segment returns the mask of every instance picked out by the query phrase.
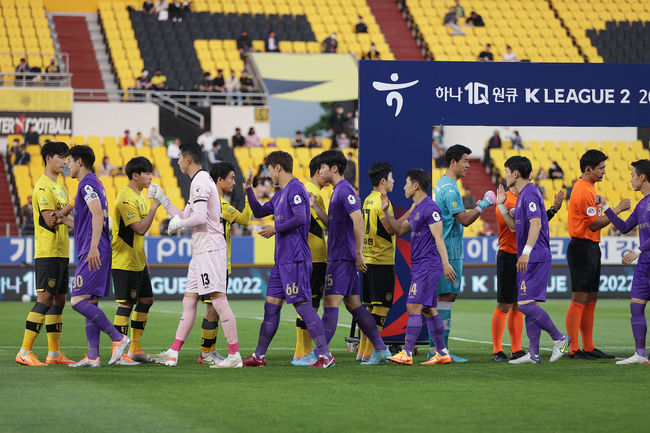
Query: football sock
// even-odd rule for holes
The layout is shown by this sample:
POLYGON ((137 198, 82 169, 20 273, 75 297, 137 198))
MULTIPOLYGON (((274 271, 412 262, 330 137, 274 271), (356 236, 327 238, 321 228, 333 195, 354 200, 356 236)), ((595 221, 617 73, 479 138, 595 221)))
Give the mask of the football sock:
POLYGON ((93 360, 97 359, 99 356, 100 330, 90 319, 86 318, 84 323, 86 323, 85 328, 89 349, 88 348, 87 359, 93 360))
POLYGON ((201 352, 206 354, 212 352, 215 348, 218 329, 218 321, 212 322, 204 318, 202 322, 201 333, 202 340, 201 345, 201 352))
POLYGON ((335 333, 337 326, 338 319, 339 309, 338 307, 324 307, 324 311, 323 313, 322 320, 324 327, 327 343, 329 344, 335 333))
POLYGON ((521 351, 522 349, 521 343, 522 339, 523 327, 524 321, 522 313, 511 308, 509 312, 508 319, 508 328, 510 336, 511 342, 511 352, 514 353, 521 351))
POLYGON ((196 319, 197 307, 198 300, 188 297, 183 297, 183 312, 178 324, 174 342, 171 347, 172 350, 179 351, 190 333, 196 319))
POLYGON ((426 319, 427 328, 430 336, 430 340, 434 342, 435 350, 440 354, 444 355, 448 353, 447 348, 445 344, 444 333, 444 324, 442 319, 438 313, 432 317, 426 319))
MULTIPOLYGON (((305 326, 305 329, 301 330, 302 342, 302 347, 304 351, 305 355, 311 352, 312 350, 312 340, 310 335, 309 332, 305 326)), ((318 309, 314 309, 314 311, 318 316, 317 310, 318 309)))
POLYGON ((53 304, 46 313, 45 321, 48 343, 48 355, 52 357, 58 357, 60 354, 60 341, 62 329, 62 314, 64 306, 62 305, 55 305, 53 304))
POLYGON ((416 344, 419 335, 422 329, 422 314, 409 314, 406 329, 405 343, 403 348, 409 356, 412 356, 413 349, 416 344))
POLYGON ((645 311, 646 305, 634 302, 630 302, 631 318, 631 325, 636 347, 636 353, 641 356, 647 357, 646 346, 647 320, 646 322, 645 311))
POLYGON ((148 312, 152 305, 153 304, 148 304, 138 303, 132 316, 131 325, 131 342, 129 351, 132 353, 138 353, 141 349, 141 337, 144 331, 148 317, 148 312))
POLYGON ((236 320, 226 297, 212 299, 212 303, 220 318, 224 335, 228 343, 229 354, 235 354, 239 352, 238 335, 237 333, 236 320))
POLYGON ((258 357, 264 357, 270 343, 278 329, 280 318, 281 306, 267 302, 264 305, 265 312, 263 321, 260 327, 260 330, 257 347, 254 353, 258 357))
POLYGON ((296 306, 296 310, 301 316, 310 335, 316 346, 313 353, 317 356, 325 355, 326 356, 330 354, 325 334, 323 323, 318 315, 311 305, 306 303, 296 306))
MULTIPOLYGON (((438 303, 437 310, 440 316, 443 321, 444 327, 444 333, 445 347, 449 348, 448 347, 448 342, 451 326, 451 311, 453 306, 453 302, 442 301, 438 303)), ((434 342, 430 340, 430 353, 435 353, 434 342)))
POLYGON ((32 350, 34 342, 40 331, 45 320, 45 315, 50 307, 37 301, 36 303, 28 315, 26 321, 24 336, 21 348, 21 353, 24 355, 30 353, 32 350))
POLYGON ((352 316, 362 331, 367 335, 370 342, 373 346, 374 350, 378 350, 382 351, 386 349, 386 347, 381 337, 374 321, 370 313, 362 306, 360 306, 351 311, 352 316))
POLYGON ((595 348, 593 341, 593 332, 594 316, 595 312, 596 302, 588 302, 584 307, 584 309, 580 323, 580 331, 582 335, 583 349, 587 352, 592 352, 595 348))
POLYGON ((124 335, 120 333, 110 321, 99 307, 85 299, 83 299, 76 303, 72 308, 79 313, 88 319, 98 328, 109 336, 113 342, 121 341, 124 335))
MULTIPOLYGON (((390 309, 382 306, 373 306, 371 314, 376 324, 378 330, 381 335, 382 330, 383 332, 384 324, 389 310, 390 309)), ((366 347, 366 353, 370 355, 374 349, 369 342, 366 347)))
POLYGON ((536 320, 533 319, 529 316, 527 314, 525 320, 527 333, 529 340, 529 351, 530 355, 535 357, 539 355, 539 345, 541 333, 541 328, 537 324, 536 320))
MULTIPOLYGON (((528 319, 534 321, 537 326, 548 333, 554 341, 560 340, 564 337, 554 324, 547 312, 533 302, 518 306, 520 310, 526 317, 527 331, 528 333, 528 319)), ((530 333, 529 335, 529 341, 530 339, 530 333)), ((534 353, 538 355, 538 352, 534 353)))
POLYGON ((491 323, 491 328, 493 347, 493 353, 503 352, 502 342, 503 334, 506 326, 506 322, 508 314, 502 311, 498 308, 495 308, 492 318, 491 323))
MULTIPOLYGON (((585 305, 572 301, 571 300, 566 317, 566 327, 567 333, 571 340, 570 343, 570 353, 574 353, 580 349, 579 338, 579 333, 583 314, 585 309, 585 305)), ((584 333, 583 335, 583 342, 584 340, 584 333)))
POLYGON ((367 351, 367 347, 369 343, 369 341, 366 335, 360 330, 359 332, 360 336, 360 340, 358 350, 358 352, 362 357, 366 355, 367 351))
POLYGON ((129 323, 129 319, 131 314, 131 308, 118 307, 113 323, 116 328, 124 335, 128 334, 129 323))
POLYGON ((311 352, 311 339, 309 342, 309 347, 307 348, 305 344, 305 338, 304 334, 306 333, 308 334, 305 323, 299 315, 296 319, 296 343, 295 354, 301 357, 306 355, 307 353, 311 352))

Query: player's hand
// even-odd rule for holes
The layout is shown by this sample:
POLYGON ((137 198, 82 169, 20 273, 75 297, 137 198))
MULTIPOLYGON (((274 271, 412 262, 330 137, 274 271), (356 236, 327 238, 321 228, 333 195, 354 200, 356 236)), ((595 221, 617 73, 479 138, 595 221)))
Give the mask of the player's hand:
POLYGON ((168 197, 164 194, 160 186, 154 183, 151 183, 148 192, 148 198, 151 198, 159 202, 162 206, 166 208, 170 201, 168 197))
POLYGON ((631 208, 631 200, 629 199, 622 199, 618 205, 617 207, 618 209, 618 213, 628 210, 631 208))
POLYGON ((481 208, 483 211, 488 207, 496 204, 497 203, 497 199, 496 194, 492 191, 490 190, 485 192, 483 199, 480 200, 477 204, 477 206, 481 208))
POLYGON ((258 233, 263 237, 268 239, 269 238, 275 235, 276 231, 275 232, 275 227, 270 225, 262 225, 258 233))
POLYGON ((168 234, 171 234, 178 230, 182 228, 181 225, 181 221, 180 216, 176 215, 169 221, 168 228, 168 234))
POLYGON ((356 262, 357 270, 365 273, 367 271, 367 267, 364 260, 362 253, 358 252, 356 255, 356 262))
POLYGON ((501 183, 498 187, 496 197, 496 201, 498 205, 503 204, 506 202, 507 198, 506 192, 504 187, 501 183))
POLYGON ((632 251, 625 254, 622 260, 622 263, 627 266, 628 266, 632 265, 634 261, 638 259, 638 254, 634 251, 632 251))
POLYGON ((556 211, 559 211, 564 201, 565 193, 565 191, 566 190, 562 189, 555 195, 553 205, 556 211))
POLYGON ((97 247, 91 247, 87 256, 87 260, 88 266, 89 271, 98 270, 100 269, 101 265, 101 261, 99 251, 97 247))
POLYGON ((450 283, 451 282, 455 281, 456 277, 457 276, 453 267, 450 263, 447 263, 443 265, 443 270, 446 281, 447 279, 450 283))
POLYGON ((606 199, 602 196, 600 195, 596 195, 594 199, 594 204, 600 208, 603 208, 607 203, 606 199))
POLYGON ((243 188, 245 192, 248 188, 252 187, 253 181, 253 174, 252 167, 249 166, 248 176, 247 177, 244 183, 243 188))
POLYGON ((517 267, 517 271, 521 273, 526 272, 528 263, 529 261, 529 255, 523 254, 522 254, 517 261, 516 265, 517 267))
POLYGON ((315 207, 316 203, 316 198, 314 194, 313 193, 309 193, 309 199, 310 207, 313 208, 315 207))
POLYGON ((381 207, 384 212, 386 212, 387 211, 390 205, 390 202, 386 194, 381 194, 381 202, 382 200, 381 207))

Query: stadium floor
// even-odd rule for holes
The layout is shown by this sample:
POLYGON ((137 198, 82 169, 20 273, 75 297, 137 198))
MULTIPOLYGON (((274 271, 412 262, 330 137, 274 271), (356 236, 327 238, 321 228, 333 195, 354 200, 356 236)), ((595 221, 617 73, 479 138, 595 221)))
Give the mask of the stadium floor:
MULTIPOLYGON (((279 330, 267 356, 268 368, 225 370, 211 369, 196 363, 200 342, 200 317, 182 351, 176 369, 157 365, 107 367, 111 342, 102 335, 101 350, 104 367, 97 369, 73 369, 62 366, 30 368, 17 365, 13 360, 22 339, 25 317, 32 304, 0 301, 0 432, 65 432, 166 431, 357 432, 446 430, 459 432, 507 430, 566 431, 578 427, 587 431, 646 431, 650 366, 617 366, 611 361, 574 361, 564 358, 554 365, 547 362, 550 351, 542 351, 544 364, 516 366, 491 362, 490 321, 495 302, 479 300, 460 300, 454 310, 451 352, 470 359, 470 363, 431 367, 390 365, 363 367, 356 364, 353 353, 346 353, 344 339, 351 316, 341 310, 339 329, 331 345, 338 362, 334 368, 321 371, 289 366, 295 339, 295 312, 285 306, 279 330)), ((595 340, 598 348, 624 358, 634 353, 627 300, 601 300, 596 311, 595 340)), ((158 352, 171 345, 181 310, 181 302, 163 301, 154 304, 142 341, 145 351, 158 352)), ((232 307, 237 318, 242 356, 250 355, 256 344, 262 312, 262 301, 232 301, 232 307)), ((80 359, 86 351, 83 319, 66 306, 61 350, 73 359, 80 359)), ((563 330, 568 300, 552 300, 545 305, 558 327, 563 330)), ((36 341, 35 352, 43 362, 47 351, 45 329, 36 341)), ((116 309, 113 302, 102 303, 111 319, 116 309)), ((217 348, 226 353, 224 335, 219 331, 217 348)), ((551 342, 543 333, 541 345, 549 349, 551 342)), ((422 354, 415 361, 425 360, 422 354)))

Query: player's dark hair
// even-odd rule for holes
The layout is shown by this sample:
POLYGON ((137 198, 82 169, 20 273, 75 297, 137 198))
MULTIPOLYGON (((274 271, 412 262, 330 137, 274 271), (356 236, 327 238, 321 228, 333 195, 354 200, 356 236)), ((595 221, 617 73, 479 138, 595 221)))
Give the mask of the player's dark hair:
POLYGON ((276 165, 280 165, 286 173, 292 173, 293 165, 293 160, 292 156, 288 153, 283 151, 273 151, 266 156, 264 160, 264 164, 268 167, 276 165))
POLYGON ((406 172, 406 176, 411 179, 411 183, 417 183, 422 191, 428 194, 428 191, 431 184, 431 175, 427 171, 417 168, 419 169, 411 169, 406 172))
POLYGON ((221 161, 213 165, 210 171, 210 175, 216 184, 220 177, 223 181, 227 178, 230 172, 235 172, 235 168, 233 164, 225 161, 221 161))
POLYGON ((586 152, 583 155, 580 159, 580 167, 581 173, 584 173, 587 167, 594 169, 596 167, 602 162, 608 159, 607 155, 600 151, 595 149, 591 149, 586 152))
POLYGON ((140 156, 132 158, 126 165, 125 168, 125 172, 129 180, 131 181, 133 174, 150 173, 154 172, 153 171, 153 166, 151 162, 145 157, 140 156))
POLYGON ((202 146, 195 142, 187 142, 180 145, 179 149, 182 156, 187 156, 187 155, 191 156, 192 160, 196 163, 201 164, 202 146))
POLYGON ((332 167, 337 167, 340 175, 342 175, 347 165, 347 160, 342 152, 338 150, 326 150, 320 154, 320 163, 326 165, 331 168, 332 167))
POLYGON ((41 155, 43 159, 44 164, 46 164, 46 156, 54 157, 52 156, 57 155, 64 157, 68 155, 69 149, 68 145, 63 142, 53 142, 51 141, 44 144, 41 149, 41 155))
POLYGON ((310 164, 309 162, 310 177, 313 177, 320 168, 321 162, 320 154, 311 159, 310 164))
POLYGON ((95 161, 95 156, 94 152, 92 148, 86 145, 78 145, 72 147, 69 151, 69 156, 75 160, 81 159, 82 163, 86 169, 93 171, 93 165, 95 161))
POLYGON ((509 158, 503 165, 511 171, 511 172, 518 171, 521 177, 528 180, 532 171, 532 165, 530 160, 526 157, 516 155, 509 158))
POLYGON ((637 175, 642 175, 642 174, 646 176, 646 181, 650 181, 650 160, 646 159, 642 159, 631 163, 632 167, 636 170, 637 175))
POLYGON ((388 175, 393 171, 393 167, 392 163, 380 161, 375 163, 370 167, 369 172, 369 176, 373 187, 379 186, 382 179, 388 180, 388 175))
POLYGON ((467 147, 459 144, 457 144, 448 148, 445 154, 445 157, 448 164, 451 164, 452 160, 457 162, 462 159, 464 154, 470 155, 472 150, 467 147))

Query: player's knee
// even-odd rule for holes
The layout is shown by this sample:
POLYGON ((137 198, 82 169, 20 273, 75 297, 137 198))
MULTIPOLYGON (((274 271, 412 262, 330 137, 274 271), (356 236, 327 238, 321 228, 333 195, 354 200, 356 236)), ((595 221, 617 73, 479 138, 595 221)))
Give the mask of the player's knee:
POLYGON ((55 297, 50 293, 45 290, 38 292, 37 298, 37 301, 43 304, 48 306, 48 307, 52 305, 53 302, 55 297))
POLYGON ((508 313, 512 307, 513 305, 514 304, 506 303, 498 303, 497 305, 497 309, 504 313, 508 313))

